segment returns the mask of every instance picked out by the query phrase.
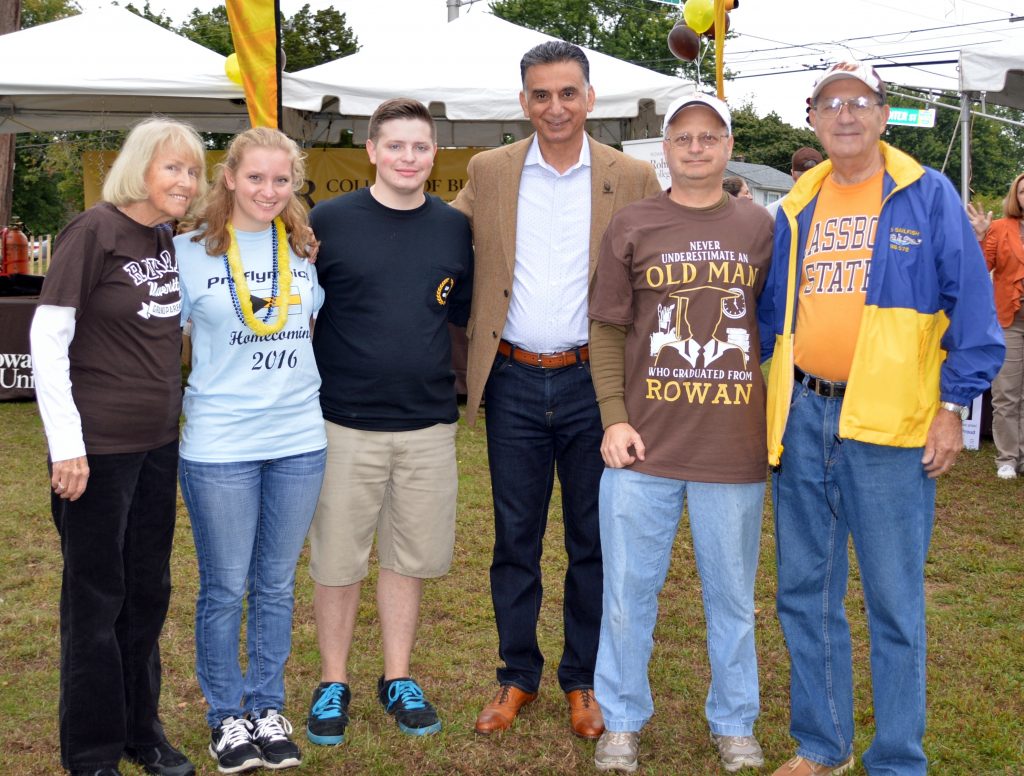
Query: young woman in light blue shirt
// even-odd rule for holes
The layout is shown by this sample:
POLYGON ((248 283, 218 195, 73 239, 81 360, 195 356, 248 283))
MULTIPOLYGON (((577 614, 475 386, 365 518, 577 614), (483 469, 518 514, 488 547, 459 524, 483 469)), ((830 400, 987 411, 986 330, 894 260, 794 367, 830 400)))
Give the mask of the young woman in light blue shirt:
POLYGON ((311 238, 306 211, 296 194, 305 177, 303 156, 293 140, 273 128, 252 128, 233 139, 192 230, 175 238, 182 293, 182 319, 190 328, 191 370, 184 396, 185 424, 181 443, 179 481, 190 514, 201 578, 196 613, 196 672, 209 707, 206 719, 212 731, 209 752, 222 772, 231 773, 263 765, 274 769, 298 766, 302 756, 290 737, 292 726, 284 716, 284 666, 290 652, 296 564, 317 503, 325 464, 326 436, 318 398, 320 382, 311 347, 311 321, 324 299, 309 259, 311 238), (243 604, 247 600, 247 664, 244 675, 238 659, 243 604))

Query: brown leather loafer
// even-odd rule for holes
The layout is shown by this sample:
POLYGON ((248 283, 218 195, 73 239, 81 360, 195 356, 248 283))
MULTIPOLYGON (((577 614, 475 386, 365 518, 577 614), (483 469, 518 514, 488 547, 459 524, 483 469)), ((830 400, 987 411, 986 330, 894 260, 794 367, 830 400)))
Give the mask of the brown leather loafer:
POLYGON ((570 709, 570 724, 572 731, 576 736, 586 739, 598 739, 604 731, 603 715, 597 702, 594 697, 592 688, 583 688, 565 693, 570 709))
POLYGON ((537 693, 528 693, 512 685, 502 685, 494 699, 483 708, 476 721, 475 730, 478 734, 487 735, 509 729, 522 707, 537 699, 537 693))

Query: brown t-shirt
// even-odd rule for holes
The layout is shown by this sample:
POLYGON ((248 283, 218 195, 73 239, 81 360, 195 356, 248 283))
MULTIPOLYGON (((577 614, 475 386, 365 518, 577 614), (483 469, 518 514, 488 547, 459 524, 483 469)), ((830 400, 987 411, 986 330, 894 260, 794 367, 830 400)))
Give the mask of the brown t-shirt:
POLYGON ((765 390, 760 368, 756 300, 763 286, 771 256, 773 224, 765 209, 749 201, 729 197, 717 208, 702 210, 681 207, 663 194, 627 206, 614 216, 604 237, 590 299, 591 320, 627 327, 625 346, 625 402, 628 419, 644 440, 647 460, 634 463, 632 469, 661 477, 715 483, 744 483, 764 480, 766 472, 765 390))
POLYGON ((76 329, 69 351, 72 394, 81 417, 84 441, 88 454, 140 452, 162 446, 176 439, 181 406, 180 345, 180 291, 170 226, 147 227, 133 220, 108 203, 102 203, 77 216, 57 237, 51 265, 41 291, 40 304, 76 308, 76 329))

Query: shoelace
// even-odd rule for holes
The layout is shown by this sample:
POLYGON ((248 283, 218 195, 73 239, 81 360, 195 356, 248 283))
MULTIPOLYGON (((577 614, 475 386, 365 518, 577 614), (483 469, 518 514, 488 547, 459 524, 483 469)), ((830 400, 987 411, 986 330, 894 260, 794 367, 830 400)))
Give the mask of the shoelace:
POLYGON ((589 688, 582 688, 580 696, 581 703, 584 709, 589 709, 593 700, 592 690, 589 688))
POLYGON ((630 744, 632 739, 632 734, 629 732, 620 732, 606 731, 608 745, 617 746, 626 746, 630 744))
POLYGON ((243 718, 232 718, 221 723, 221 730, 222 734, 216 748, 221 751, 245 744, 251 742, 251 738, 252 724, 247 720, 243 718))
POLYGON ((341 704, 343 693, 343 687, 338 683, 332 683, 324 690, 313 706, 312 712, 313 716, 322 719, 331 719, 340 717, 342 713, 341 708, 341 704))
POLYGON ((255 722, 255 732, 254 737, 264 741, 273 741, 287 739, 288 735, 292 733, 292 725, 287 719, 274 710, 268 710, 265 715, 259 718, 255 722))
POLYGON ((401 680, 392 682, 388 689, 389 709, 394 705, 396 701, 400 701, 405 709, 410 710, 421 709, 425 707, 424 697, 421 689, 413 680, 401 680))

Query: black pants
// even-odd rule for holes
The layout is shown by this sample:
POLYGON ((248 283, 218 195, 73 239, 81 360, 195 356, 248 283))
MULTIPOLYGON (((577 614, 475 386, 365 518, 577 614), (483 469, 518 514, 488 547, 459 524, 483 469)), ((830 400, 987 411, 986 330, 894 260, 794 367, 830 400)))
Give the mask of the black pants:
POLYGON ((69 770, 116 766, 126 745, 142 746, 162 741, 163 733, 158 716, 161 675, 158 641, 168 607, 170 592, 169 562, 175 521, 176 477, 178 440, 147 452, 88 456, 90 475, 84 495, 74 503, 52 495, 51 508, 60 539, 64 564, 60 605, 61 661, 59 720, 62 765, 69 770))

